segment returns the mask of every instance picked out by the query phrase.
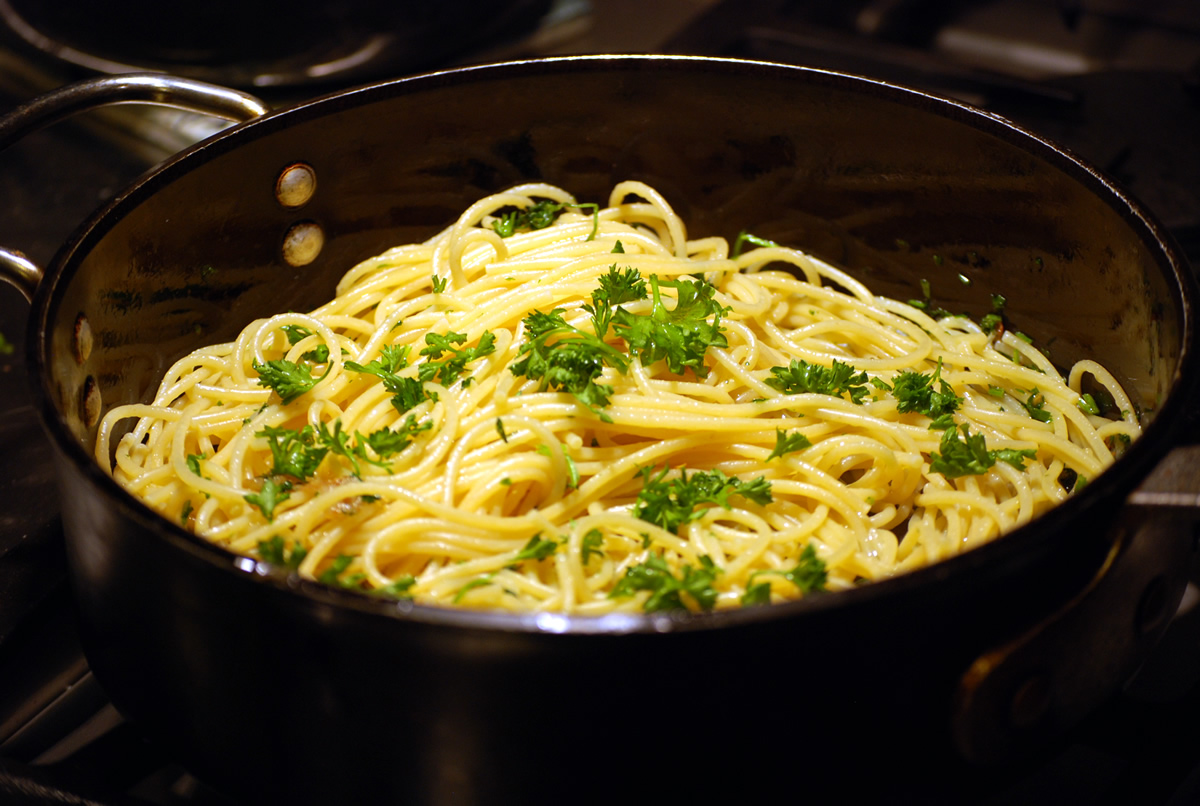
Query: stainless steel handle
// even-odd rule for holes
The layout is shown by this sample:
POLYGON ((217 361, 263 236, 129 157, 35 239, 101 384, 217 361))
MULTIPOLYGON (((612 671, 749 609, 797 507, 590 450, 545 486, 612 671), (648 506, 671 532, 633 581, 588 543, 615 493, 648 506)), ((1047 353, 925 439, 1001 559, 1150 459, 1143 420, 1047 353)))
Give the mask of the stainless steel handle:
MULTIPOLYGON (((158 105, 209 115, 237 122, 249 120, 265 114, 270 110, 264 102, 246 93, 204 82, 156 73, 132 73, 89 79, 66 85, 26 103, 0 120, 0 150, 25 136, 75 114, 106 106, 131 103, 158 105)), ((42 269, 19 252, 0 247, 0 279, 16 287, 30 301, 43 275, 42 269)))
POLYGON ((966 759, 982 765, 1003 764, 1034 745, 1062 735, 1116 692, 1117 688, 1127 681, 1165 630, 1182 596, 1196 549, 1200 523, 1200 444, 1174 448, 1127 499, 1125 512, 1115 525, 1116 538, 1105 562, 1085 589, 1061 609, 1010 642, 982 654, 961 677, 952 717, 952 728, 957 749, 966 759))

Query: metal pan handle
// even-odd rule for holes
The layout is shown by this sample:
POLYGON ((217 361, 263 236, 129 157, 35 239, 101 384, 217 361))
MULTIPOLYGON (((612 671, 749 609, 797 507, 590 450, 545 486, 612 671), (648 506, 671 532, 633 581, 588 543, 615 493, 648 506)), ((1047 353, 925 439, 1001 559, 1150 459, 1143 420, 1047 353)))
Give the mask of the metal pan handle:
MULTIPOLYGON (((249 120, 266 114, 270 109, 263 101, 243 92, 199 81, 156 73, 131 73, 84 80, 58 88, 23 105, 0 120, 0 150, 5 148, 25 136, 78 113, 106 106, 130 103, 158 105, 209 115, 237 122, 249 120)), ((0 279, 16 287, 30 301, 43 275, 42 269, 19 252, 0 247, 0 279)))

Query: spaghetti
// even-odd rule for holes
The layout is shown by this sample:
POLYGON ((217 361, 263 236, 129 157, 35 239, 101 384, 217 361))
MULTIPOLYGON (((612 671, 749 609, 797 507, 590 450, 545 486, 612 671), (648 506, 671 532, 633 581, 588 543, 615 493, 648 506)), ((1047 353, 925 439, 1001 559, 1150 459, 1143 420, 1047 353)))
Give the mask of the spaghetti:
POLYGON ((593 614, 670 608, 709 609, 780 601, 902 574, 990 541, 1050 508, 1113 461, 1113 451, 1140 433, 1133 406, 1113 377, 1094 361, 1078 362, 1065 376, 1017 333, 876 296, 850 275, 801 252, 754 238, 748 252, 717 237, 688 240, 684 224, 653 188, 629 181, 615 186, 607 207, 583 206, 556 186, 525 185, 480 200, 443 232, 424 243, 393 248, 352 268, 339 283, 336 298, 311 313, 285 313, 251 323, 234 342, 199 349, 172 366, 151 403, 116 407, 102 420, 95 455, 120 483, 154 510, 217 544, 326 582, 429 604, 593 614), (132 428, 116 439, 117 423, 133 418, 132 428))

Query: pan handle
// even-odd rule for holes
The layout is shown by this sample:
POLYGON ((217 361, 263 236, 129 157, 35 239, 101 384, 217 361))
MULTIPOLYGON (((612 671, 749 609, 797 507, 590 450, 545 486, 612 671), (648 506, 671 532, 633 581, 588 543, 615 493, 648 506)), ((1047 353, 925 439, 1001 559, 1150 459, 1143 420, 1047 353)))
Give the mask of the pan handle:
MULTIPOLYGON (((264 102, 246 93, 204 82, 157 73, 130 73, 83 80, 58 88, 23 105, 0 119, 0 150, 5 148, 25 136, 75 114, 106 106, 130 103, 158 105, 210 115, 239 123, 266 114, 270 109, 264 102)), ((30 301, 43 275, 42 269, 19 252, 0 247, 0 279, 16 287, 30 301)))
POLYGON ((1024 634, 979 656, 961 677, 953 710, 952 731, 961 756, 983 766, 1001 765, 1038 749, 1066 732, 1115 693, 1118 687, 1130 678, 1167 627, 1181 599, 1200 544, 1200 444, 1176 447, 1126 500, 1126 510, 1115 525, 1116 535, 1110 553, 1093 579, 1072 601, 1024 634))

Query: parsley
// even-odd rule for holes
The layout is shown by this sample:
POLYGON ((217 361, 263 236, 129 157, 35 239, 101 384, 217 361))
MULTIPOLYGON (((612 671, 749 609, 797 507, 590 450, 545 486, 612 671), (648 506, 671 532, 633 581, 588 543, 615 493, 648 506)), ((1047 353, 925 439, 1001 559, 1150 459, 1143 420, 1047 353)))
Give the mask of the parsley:
POLYGON ((437 294, 444 293, 448 286, 449 279, 434 275, 431 280, 433 293, 437 294))
POLYGON ((727 476, 719 469, 695 472, 690 476, 682 468, 679 477, 664 482, 670 467, 665 467, 657 476, 653 476, 653 466, 646 466, 639 471, 645 481, 632 512, 635 517, 657 525, 670 532, 677 532, 681 526, 698 518, 704 513, 696 507, 707 504, 717 505, 730 510, 729 495, 737 494, 763 506, 771 501, 770 482, 760 476, 746 483, 739 478, 727 476))
POLYGON ((1131 437, 1125 433, 1116 433, 1109 436, 1104 439, 1105 444, 1116 458, 1124 454, 1131 444, 1131 437))
POLYGON ((931 454, 930 470, 941 474, 948 479, 969 475, 979 475, 987 472, 997 460, 1006 462, 1019 470, 1024 470, 1024 458, 1036 458, 1036 450, 1030 449, 1016 450, 1010 449, 988 450, 982 434, 969 435, 969 427, 964 424, 960 426, 963 438, 959 439, 959 429, 946 429, 940 441, 941 453, 935 452, 931 454))
POLYGON ((446 334, 427 333, 425 337, 426 347, 421 350, 420 355, 427 356, 431 359, 440 359, 445 353, 450 356, 443 360, 431 360, 418 367, 418 380, 422 382, 431 380, 435 380, 445 386, 451 386, 465 370, 466 364, 493 353, 495 349, 493 332, 485 331, 476 346, 468 348, 454 346, 466 343, 467 334, 451 332, 446 334))
POLYGON ((770 603, 770 584, 765 582, 749 585, 743 594, 740 601, 743 606, 748 606, 765 605, 770 603))
POLYGON ((648 294, 646 283, 637 269, 630 267, 620 270, 614 262, 609 268, 607 273, 598 278, 599 287, 591 293, 592 302, 581 307, 591 315, 595 335, 600 339, 604 339, 608 333, 615 307, 626 302, 638 301, 646 298, 648 294))
POLYGON ((400 453, 407 448, 418 434, 431 429, 433 424, 428 420, 418 423, 415 415, 409 414, 397 430, 382 428, 364 437, 356 432, 356 437, 360 443, 365 442, 379 457, 384 458, 400 453))
POLYGON ((399 577, 388 584, 370 591, 373 594, 400 599, 407 599, 411 598, 410 588, 416 583, 416 579, 412 575, 406 574, 399 577))
POLYGON ((1049 423, 1053 420, 1051 412, 1045 409, 1045 400, 1044 396, 1037 387, 1030 390, 1027 400, 1022 401, 1022 405, 1030 416, 1035 420, 1044 423, 1049 423))
POLYGON ((486 574, 468 582, 457 591, 453 600, 453 604, 458 604, 462 599, 470 590, 490 584, 492 580, 492 574, 486 574))
POLYGON ((508 237, 518 230, 536 230, 548 227, 568 208, 590 209, 593 217, 593 229, 587 240, 593 240, 598 230, 598 218, 599 206, 593 203, 577 204, 555 202, 547 199, 536 202, 526 208, 511 210, 498 216, 493 224, 493 230, 503 238, 508 237))
POLYGON ((1092 415, 1100 415, 1100 409, 1094 397, 1088 393, 1083 393, 1080 397, 1076 404, 1079 409, 1085 413, 1092 415))
POLYGON ((712 584, 720 572, 707 555, 701 557, 699 569, 684 564, 679 578, 673 576, 663 556, 653 555, 641 564, 630 567, 609 593, 609 598, 622 598, 631 596, 638 591, 650 591, 651 595, 643 605, 643 611, 648 612, 687 608, 680 594, 686 594, 701 610, 712 610, 718 595, 712 584))
POLYGON ((531 312, 523 323, 530 337, 518 350, 518 360, 509 367, 514 375, 540 380, 539 391, 551 388, 563 390, 572 394, 593 412, 606 419, 599 410, 608 405, 613 390, 611 386, 595 383, 607 363, 624 372, 628 365, 626 357, 598 337, 574 327, 563 319, 564 309, 555 309, 549 313, 531 312))
POLYGON ((329 350, 327 345, 323 344, 302 354, 301 358, 316 364, 320 364, 328 362, 329 358, 329 350))
MULTIPOLYGON (((827 571, 824 561, 819 558, 813 546, 810 542, 802 551, 796 566, 789 570, 778 570, 770 569, 757 571, 752 574, 750 580, 751 585, 743 597, 743 604, 758 603, 746 601, 746 596, 751 595, 751 591, 758 587, 753 581, 758 577, 765 574, 778 574, 798 588, 802 594, 818 593, 826 591, 827 571)), ((761 583, 767 586, 769 595, 769 583, 761 583)), ((763 594, 755 592, 756 597, 763 594)))
POLYGON ((776 444, 774 449, 767 457, 766 461, 770 461, 772 458, 781 457, 787 453, 793 452, 811 447, 812 442, 803 434, 798 432, 788 435, 782 429, 776 428, 776 444))
POLYGON ((649 279, 653 303, 650 315, 633 315, 623 308, 615 309, 612 320, 614 331, 629 344, 630 354, 637 354, 644 366, 664 359, 670 371, 679 375, 688 367, 701 379, 708 374, 704 361, 708 347, 727 347, 728 343, 720 325, 720 317, 731 310, 714 300, 715 287, 705 281, 682 278, 675 280, 659 280, 655 274, 649 279), (660 294, 660 287, 676 288, 677 296, 675 307, 668 310, 660 294))
POLYGON ((339 554, 328 568, 323 571, 318 579, 323 584, 350 589, 361 589, 366 576, 362 573, 356 573, 346 576, 342 576, 353 561, 353 557, 349 555, 339 554))
POLYGON ((285 481, 281 483, 272 477, 266 477, 263 482, 260 492, 243 495, 244 500, 259 508, 265 518, 269 521, 273 521, 274 510, 280 503, 290 497, 291 482, 285 481))
POLYGON ((793 359, 788 367, 772 367, 770 371, 773 376, 764 380, 770 386, 786 394, 814 393, 825 394, 837 397, 848 395, 853 403, 861 404, 868 391, 866 385, 868 381, 866 371, 856 373, 854 367, 834 359, 828 368, 818 364, 811 364, 801 359, 793 359))
POLYGON ((258 383, 262 386, 267 386, 278 394, 285 406, 294 400, 310 390, 318 382, 325 377, 313 378, 309 366, 281 359, 260 363, 256 361, 251 365, 259 374, 258 383))
POLYGON ((335 421, 331 432, 324 421, 318 424, 316 435, 317 442, 336 455, 342 456, 350 462, 352 469, 352 475, 356 478, 361 478, 361 469, 356 458, 361 451, 357 451, 349 445, 350 435, 342 430, 342 425, 340 419, 335 421))
POLYGON ((350 361, 345 362, 344 366, 351 371, 374 375, 381 380, 386 390, 392 393, 391 404, 399 413, 404 414, 427 399, 436 402, 437 395, 426 390, 422 381, 412 377, 401 377, 395 372, 407 366, 409 346, 388 345, 381 350, 381 356, 365 365, 350 361))
POLYGON ((273 535, 270 539, 257 542, 257 553, 262 560, 274 565, 284 566, 293 570, 297 569, 309 550, 298 543, 293 543, 291 550, 286 552, 285 542, 280 535, 273 535))
POLYGON ((955 394, 947 382, 941 378, 942 362, 939 357, 937 369, 930 375, 908 370, 902 371, 895 377, 891 391, 897 402, 897 411, 901 413, 917 412, 936 420, 957 410, 961 405, 962 399, 955 394), (935 385, 940 383, 940 389, 935 389, 935 385))
MULTIPOLYGON (((921 279, 920 284, 923 299, 912 299, 908 300, 908 304, 913 307, 923 311, 932 318, 937 319, 953 315, 950 311, 938 305, 934 304, 932 295, 930 282, 926 279, 921 279)), ((934 255, 934 260, 939 266, 941 262, 941 256, 934 255)))
POLYGON ((193 506, 190 499, 185 501, 181 512, 180 521, 185 527, 193 511, 193 506))
POLYGON ((206 454, 189 454, 186 459, 186 464, 189 470, 197 476, 202 477, 200 462, 206 458, 206 454))
POLYGON ((730 255, 731 259, 739 257, 745 243, 749 243, 759 247, 776 247, 780 245, 773 241, 759 237, 742 230, 737 237, 730 255))
POLYGON ((303 429, 299 430, 270 426, 265 426, 263 430, 256 432, 255 436, 266 438, 273 458, 273 466, 268 476, 289 476, 303 482, 313 475, 329 450, 316 444, 315 431, 311 425, 306 425, 303 429))
POLYGON ((1006 299, 1003 295, 997 294, 991 294, 992 312, 984 316, 980 321, 980 325, 984 332, 990 335, 995 335, 997 338, 1003 334, 1004 330, 1004 313, 1006 305, 1006 299))
POLYGON ((530 539, 514 558, 515 562, 530 560, 542 561, 554 554, 559 544, 557 541, 543 539, 540 532, 531 537, 530 539))
POLYGON ((567 483, 567 487, 571 489, 578 489, 580 478, 578 469, 574 460, 567 452, 566 446, 562 445, 561 447, 568 474, 567 483))
POLYGON ((507 444, 508 440, 508 436, 504 428, 501 418, 497 417, 495 421, 495 428, 502 441, 507 444))
POLYGON ((592 555, 603 556, 603 536, 599 529, 593 528, 584 534, 581 543, 581 564, 586 567, 592 555))
POLYGON ((295 345, 306 337, 313 335, 313 331, 306 327, 298 325, 283 325, 280 328, 285 334, 290 345, 295 345))
POLYGON ((625 251, 622 242, 618 239, 615 243, 613 249, 610 251, 613 253, 618 253, 622 254, 626 252, 625 251))

